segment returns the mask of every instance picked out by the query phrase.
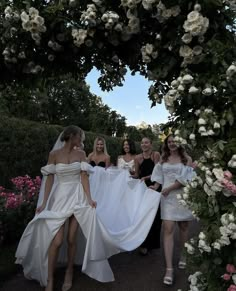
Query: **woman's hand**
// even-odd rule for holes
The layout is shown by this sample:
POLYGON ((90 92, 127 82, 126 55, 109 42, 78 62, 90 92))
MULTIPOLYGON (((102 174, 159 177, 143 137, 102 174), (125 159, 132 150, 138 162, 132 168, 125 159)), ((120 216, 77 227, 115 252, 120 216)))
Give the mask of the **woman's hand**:
POLYGON ((161 192, 163 196, 168 196, 171 190, 170 188, 166 188, 161 191, 161 192))
POLYGON ((97 206, 97 202, 91 199, 90 198, 88 202, 89 204, 92 208, 96 208, 97 206))
POLYGON ((47 204, 42 203, 44 204, 42 204, 38 207, 36 209, 35 213, 38 214, 40 213, 45 209, 46 205, 47 204))

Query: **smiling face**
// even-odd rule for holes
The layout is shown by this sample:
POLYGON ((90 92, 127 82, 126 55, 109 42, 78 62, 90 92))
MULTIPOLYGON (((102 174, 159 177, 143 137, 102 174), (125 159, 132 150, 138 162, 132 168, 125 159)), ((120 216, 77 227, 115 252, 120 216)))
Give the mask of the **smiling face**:
POLYGON ((123 149, 125 153, 129 153, 130 151, 130 147, 128 141, 124 141, 123 145, 123 149))
POLYGON ((98 140, 96 144, 96 151, 99 152, 103 152, 104 150, 104 144, 102 140, 98 140))
POLYGON ((147 151, 151 150, 152 146, 152 144, 149 138, 143 138, 141 142, 141 148, 143 152, 147 152, 147 151))
POLYGON ((174 139, 174 137, 173 136, 169 136, 167 140, 167 144, 168 148, 170 151, 174 151, 178 149, 178 147, 175 142, 174 139))

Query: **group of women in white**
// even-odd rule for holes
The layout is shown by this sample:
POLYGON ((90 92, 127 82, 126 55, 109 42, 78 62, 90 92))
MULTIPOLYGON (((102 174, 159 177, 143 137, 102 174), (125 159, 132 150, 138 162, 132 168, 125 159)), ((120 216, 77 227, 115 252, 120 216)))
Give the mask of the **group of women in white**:
MULTIPOLYGON (((123 251, 129 251, 139 248, 140 254, 145 255, 160 247, 160 231, 163 226, 163 239, 166 267, 163 283, 167 285, 173 285, 174 271, 173 264, 174 230, 176 222, 178 223, 182 248, 188 237, 188 224, 193 218, 191 211, 178 204, 177 194, 183 191, 183 186, 192 179, 193 171, 191 159, 182 147, 175 144, 173 135, 169 135, 164 142, 161 155, 152 150, 152 141, 145 136, 141 142, 142 153, 136 155, 134 142, 128 139, 123 141, 121 154, 117 160, 117 167, 111 166, 110 157, 107 152, 105 140, 100 137, 95 140, 93 152, 86 157, 85 153, 81 148, 85 138, 83 130, 76 126, 68 126, 59 137, 53 149, 49 154, 48 163, 41 170, 43 177, 36 214, 32 221, 28 224, 21 238, 16 253, 16 263, 22 264, 25 278, 38 280, 46 291, 53 291, 54 273, 57 262, 63 262, 67 264, 62 291, 71 290, 73 278, 73 264, 82 264, 82 271, 91 277, 102 282, 114 281, 113 273, 108 262, 109 257, 123 251)), ((181 254, 178 267, 184 269, 186 265, 185 257, 181 254)))

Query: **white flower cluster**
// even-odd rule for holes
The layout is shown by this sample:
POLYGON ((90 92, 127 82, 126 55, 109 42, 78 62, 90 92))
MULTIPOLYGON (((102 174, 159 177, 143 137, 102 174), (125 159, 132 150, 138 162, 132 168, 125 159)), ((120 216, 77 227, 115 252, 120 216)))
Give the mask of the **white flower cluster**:
POLYGON ((111 11, 107 11, 102 15, 101 19, 105 24, 105 28, 109 30, 111 30, 114 26, 117 22, 118 24, 119 19, 119 15, 115 12, 111 11))
POLYGON ((203 36, 206 32, 208 28, 209 24, 209 19, 205 17, 204 18, 200 12, 201 8, 202 7, 198 4, 197 3, 194 7, 194 11, 192 11, 188 14, 187 19, 184 23, 183 27, 186 33, 190 35, 186 36, 185 37, 186 40, 191 38, 192 37, 196 37, 203 36))
POLYGON ((198 123, 199 128, 198 129, 198 133, 202 136, 211 136, 215 135, 216 132, 215 131, 219 130, 221 126, 217 119, 216 115, 215 114, 212 109, 208 108, 207 108, 203 110, 197 110, 195 111, 195 115, 199 116, 198 123))
POLYGON ((235 240, 236 240, 236 219, 233 213, 226 213, 221 216, 221 222, 222 226, 220 226, 220 231, 221 237, 214 242, 212 244, 213 248, 216 249, 220 250, 222 246, 230 245, 230 239, 235 240))
POLYGON ((137 6, 142 0, 121 0, 121 6, 126 7, 130 9, 135 9, 137 6))
POLYGON ((15 57, 16 51, 13 46, 11 47, 6 47, 2 53, 3 57, 4 55, 4 60, 6 63, 10 63, 14 64, 17 63, 17 58, 15 57))
POLYGON ((76 28, 72 29, 72 38, 73 36, 75 46, 79 47, 83 44, 85 43, 86 46, 91 47, 93 45, 93 41, 90 39, 86 39, 88 36, 93 37, 95 32, 95 30, 93 29, 87 29, 89 30, 81 29, 74 29, 76 28))
POLYGON ((7 6, 4 11, 5 19, 8 20, 12 20, 17 21, 21 18, 20 17, 19 13, 15 10, 14 10, 9 6, 7 6))
POLYGON ((173 113, 174 109, 174 102, 186 89, 191 94, 195 94, 197 93, 196 90, 198 91, 198 89, 192 84, 194 79, 190 74, 186 74, 183 76, 181 76, 171 82, 171 88, 164 97, 165 105, 167 109, 171 113, 173 113))
POLYGON ((158 55, 158 52, 155 50, 153 45, 148 43, 149 44, 147 44, 141 48, 142 58, 143 62, 148 63, 149 63, 153 60, 151 59, 156 59, 158 55))
POLYGON ((203 49, 202 46, 198 45, 194 46, 193 49, 189 46, 188 45, 184 45, 182 46, 181 46, 179 51, 179 55, 184 58, 184 59, 181 65, 182 67, 186 67, 189 64, 197 64, 201 62, 203 60, 204 56, 202 53, 203 53, 203 49))
POLYGON ((225 2, 227 6, 229 6, 230 9, 234 11, 236 11, 236 0, 224 0, 224 2, 225 2))
POLYGON ((200 232, 199 235, 198 247, 201 253, 204 252, 210 253, 211 252, 211 248, 210 246, 206 240, 206 235, 202 232, 200 232))
POLYGON ((175 130, 174 135, 174 137, 175 135, 174 140, 177 145, 185 145, 187 144, 187 140, 182 137, 181 138, 180 131, 181 130, 175 130))
POLYGON ((227 80, 231 80, 234 74, 235 76, 236 73, 236 66, 233 62, 229 67, 226 72, 227 80))
MULTIPOLYGON (((157 19, 160 23, 162 23, 169 19, 169 18, 178 16, 180 14, 181 10, 179 5, 176 5, 172 7, 167 9, 164 4, 160 1, 159 2, 155 7, 157 11, 155 15, 152 15, 152 17, 157 19)), ((148 7, 148 6, 149 5, 145 6, 148 7)), ((150 9, 149 7, 148 9, 150 9)))
POLYGON ((230 161, 228 162, 228 166, 231 168, 236 168, 236 154, 232 156, 230 161))
POLYGON ((93 26, 92 27, 96 25, 96 21, 97 13, 96 15, 97 10, 96 6, 93 4, 88 4, 87 6, 87 10, 82 12, 80 19, 82 24, 84 24, 86 26, 91 26, 89 27, 93 26))
POLYGON ((41 33, 46 32, 46 27, 44 24, 44 18, 39 15, 39 11, 33 7, 30 7, 29 10, 29 14, 26 13, 26 11, 23 11, 20 16, 21 17, 22 25, 23 29, 27 31, 31 32, 31 36, 37 45, 41 44, 40 43, 41 37, 41 33))
POLYGON ((190 287, 189 291, 201 291, 206 290, 206 286, 207 286, 205 279, 202 273, 203 272, 198 271, 188 277, 188 281, 190 282, 190 286, 188 287, 190 287))

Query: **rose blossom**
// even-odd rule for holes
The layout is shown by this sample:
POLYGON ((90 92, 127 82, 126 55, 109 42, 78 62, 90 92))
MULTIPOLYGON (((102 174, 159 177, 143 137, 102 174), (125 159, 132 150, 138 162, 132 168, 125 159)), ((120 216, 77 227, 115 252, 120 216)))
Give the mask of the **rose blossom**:
POLYGON ((231 274, 234 273, 236 273, 236 269, 234 265, 232 264, 227 264, 226 267, 226 271, 231 274))
POLYGON ((226 281, 229 281, 231 278, 230 274, 226 273, 221 277, 226 281))

